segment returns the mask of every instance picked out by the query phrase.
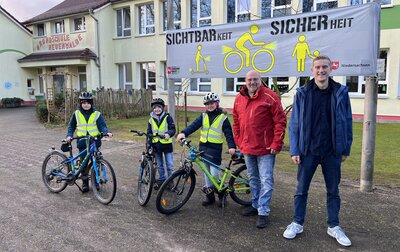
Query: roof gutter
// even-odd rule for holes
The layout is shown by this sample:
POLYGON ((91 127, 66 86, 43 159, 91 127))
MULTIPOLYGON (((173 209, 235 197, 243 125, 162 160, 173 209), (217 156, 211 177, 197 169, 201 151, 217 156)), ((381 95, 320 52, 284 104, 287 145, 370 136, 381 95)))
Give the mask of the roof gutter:
POLYGON ((89 9, 89 15, 95 20, 96 24, 96 36, 97 50, 97 54, 96 61, 95 61, 98 68, 99 80, 99 88, 103 87, 102 86, 101 66, 100 61, 100 46, 99 29, 99 20, 93 15, 94 13, 93 9, 89 9))

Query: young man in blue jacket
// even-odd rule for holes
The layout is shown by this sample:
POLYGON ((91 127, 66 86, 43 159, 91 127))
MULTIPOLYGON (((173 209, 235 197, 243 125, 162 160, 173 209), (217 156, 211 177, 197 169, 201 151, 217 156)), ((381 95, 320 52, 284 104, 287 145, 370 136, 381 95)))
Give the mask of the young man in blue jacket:
POLYGON ((314 77, 305 85, 297 89, 297 93, 294 100, 290 123, 289 122, 290 154, 293 162, 298 165, 297 179, 298 183, 294 199, 294 218, 292 223, 288 226, 283 235, 286 239, 293 239, 298 234, 302 233, 306 209, 308 192, 311 181, 318 165, 321 165, 327 192, 327 200, 328 226, 327 233, 343 246, 351 246, 351 242, 339 225, 339 216, 340 204, 339 187, 341 175, 341 164, 349 155, 352 142, 352 117, 351 106, 347 87, 339 84, 329 77, 332 70, 330 57, 321 55, 314 58, 311 71, 314 77))

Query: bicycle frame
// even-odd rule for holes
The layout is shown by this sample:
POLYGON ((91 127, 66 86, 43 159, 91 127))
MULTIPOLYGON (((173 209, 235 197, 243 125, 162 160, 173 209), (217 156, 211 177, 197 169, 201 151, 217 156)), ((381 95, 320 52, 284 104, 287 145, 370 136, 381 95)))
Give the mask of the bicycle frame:
POLYGON ((245 188, 236 188, 238 189, 233 188, 229 188, 229 186, 225 186, 225 181, 227 180, 228 176, 231 177, 235 177, 236 179, 245 183, 247 182, 246 180, 239 177, 234 176, 230 168, 232 164, 233 160, 231 157, 231 159, 228 166, 225 168, 220 167, 222 166, 217 165, 205 158, 199 155, 201 154, 194 146, 190 146, 189 141, 188 143, 186 140, 182 143, 189 147, 189 154, 187 159, 189 162, 193 162, 197 164, 199 166, 203 173, 205 173, 208 178, 209 178, 216 190, 220 191, 218 192, 224 191, 228 192, 228 193, 234 190, 240 191, 241 190, 249 190, 245 188), (204 163, 207 163, 213 166, 223 173, 222 178, 220 178, 216 179, 208 170, 204 163))

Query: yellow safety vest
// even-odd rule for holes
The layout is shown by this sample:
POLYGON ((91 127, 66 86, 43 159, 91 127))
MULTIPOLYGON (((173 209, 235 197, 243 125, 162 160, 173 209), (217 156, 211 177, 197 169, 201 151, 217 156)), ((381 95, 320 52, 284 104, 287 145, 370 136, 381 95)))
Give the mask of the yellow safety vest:
POLYGON ((88 132, 90 136, 96 136, 100 134, 99 130, 98 130, 96 122, 97 120, 100 116, 100 112, 96 111, 93 112, 90 116, 88 122, 86 122, 86 120, 84 116, 80 111, 81 110, 77 110, 76 109, 75 114, 77 125, 77 137, 86 136, 88 132))
MULTIPOLYGON (((149 122, 151 125, 152 130, 154 137, 157 133, 160 135, 164 135, 168 130, 168 126, 167 119, 168 115, 166 116, 165 117, 159 127, 156 122, 156 121, 152 116, 149 121, 149 122)), ((157 143, 159 140, 161 144, 167 144, 172 143, 172 138, 167 139, 169 140, 163 139, 161 139, 157 137, 152 139, 152 143, 157 143)))
POLYGON ((200 141, 203 143, 209 142, 211 143, 222 144, 223 142, 223 136, 222 127, 223 123, 227 117, 223 114, 221 114, 215 118, 215 119, 211 126, 210 125, 209 118, 207 113, 203 113, 202 116, 202 126, 201 130, 200 141))

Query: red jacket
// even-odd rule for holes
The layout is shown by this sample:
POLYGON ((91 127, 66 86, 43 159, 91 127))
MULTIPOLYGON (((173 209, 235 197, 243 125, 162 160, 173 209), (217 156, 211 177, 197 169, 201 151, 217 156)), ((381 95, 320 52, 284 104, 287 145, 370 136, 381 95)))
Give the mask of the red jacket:
POLYGON ((262 155, 270 154, 270 150, 273 149, 279 152, 282 149, 286 125, 286 116, 283 110, 280 99, 277 94, 268 88, 267 88, 262 85, 257 90, 254 96, 250 97, 247 92, 247 87, 243 86, 236 98, 234 103, 233 114, 233 118, 234 122, 233 126, 235 142, 243 154, 262 155))

